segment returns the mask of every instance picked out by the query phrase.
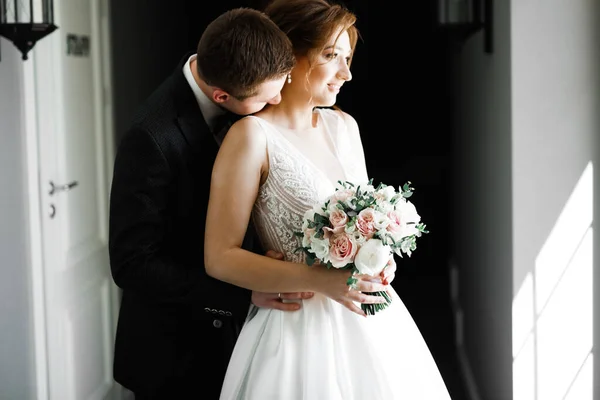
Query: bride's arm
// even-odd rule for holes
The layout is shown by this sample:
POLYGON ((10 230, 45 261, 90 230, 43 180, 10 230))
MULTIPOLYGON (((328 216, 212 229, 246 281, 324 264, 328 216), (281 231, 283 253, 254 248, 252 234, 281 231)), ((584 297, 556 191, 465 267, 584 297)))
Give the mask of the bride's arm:
POLYGON ((208 274, 217 279, 255 291, 266 292, 295 292, 314 291, 318 274, 318 270, 302 265, 268 258, 243 249, 242 244, 262 177, 267 175, 268 166, 266 138, 257 123, 250 118, 246 118, 239 121, 231 127, 220 148, 213 169, 205 233, 205 265, 208 274))
MULTIPOLYGON (((351 272, 343 270, 328 270, 324 267, 312 266, 273 259, 242 249, 242 243, 261 182, 268 172, 268 164, 266 138, 257 122, 250 118, 244 118, 232 126, 222 144, 214 164, 205 233, 205 265, 208 274, 217 279, 255 291, 266 292, 304 292, 309 291, 320 292, 357 312, 352 300, 364 303, 381 302, 380 296, 368 296, 354 290, 349 292, 345 282, 351 272)), ((385 290, 385 285, 360 279, 358 283, 360 291, 371 292, 385 290)))

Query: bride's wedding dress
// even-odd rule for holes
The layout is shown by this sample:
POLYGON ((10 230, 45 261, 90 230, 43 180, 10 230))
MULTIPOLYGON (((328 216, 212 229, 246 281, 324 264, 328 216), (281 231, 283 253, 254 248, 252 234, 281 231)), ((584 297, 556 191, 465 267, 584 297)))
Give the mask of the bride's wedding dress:
MULTIPOLYGON (((252 307, 236 344, 226 375, 220 399, 225 400, 450 400, 449 394, 435 362, 418 328, 398 295, 392 290, 392 304, 386 309, 366 318, 351 312, 340 304, 318 293, 312 298, 304 301, 300 311, 290 312, 252 307)), ((300 230, 305 211, 335 191, 334 183, 278 131, 277 127, 258 117, 251 116, 262 126, 268 144, 269 176, 262 186, 252 216, 264 248, 282 252, 287 260, 303 262, 303 254, 294 252, 300 243, 292 232, 300 230)), ((353 149, 345 136, 345 125, 338 113, 328 109, 318 110, 320 122, 325 124, 345 173, 347 181, 364 182, 368 180, 361 150, 353 149)))

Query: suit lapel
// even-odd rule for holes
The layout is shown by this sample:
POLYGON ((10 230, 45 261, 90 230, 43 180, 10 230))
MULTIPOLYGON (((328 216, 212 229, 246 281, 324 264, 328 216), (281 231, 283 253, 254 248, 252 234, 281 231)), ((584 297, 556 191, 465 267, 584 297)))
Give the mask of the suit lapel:
MULTIPOLYGON (((201 152, 208 157, 202 157, 202 162, 211 163, 211 167, 219 148, 219 144, 226 132, 233 123, 242 117, 231 112, 224 116, 226 120, 218 133, 219 139, 212 133, 201 112, 196 99, 182 71, 184 63, 189 59, 191 53, 185 56, 178 66, 172 77, 174 81, 174 88, 175 104, 177 111, 177 116, 175 121, 186 140, 192 148, 194 152, 201 152)), ((260 246, 256 231, 250 219, 248 227, 243 243, 243 248, 263 254, 264 252, 260 246)))
POLYGON ((216 152, 218 149, 217 143, 212 133, 201 115, 197 118, 187 115, 181 115, 177 117, 176 122, 181 132, 184 136, 188 144, 190 145, 194 152, 199 152, 207 147, 212 149, 216 152))

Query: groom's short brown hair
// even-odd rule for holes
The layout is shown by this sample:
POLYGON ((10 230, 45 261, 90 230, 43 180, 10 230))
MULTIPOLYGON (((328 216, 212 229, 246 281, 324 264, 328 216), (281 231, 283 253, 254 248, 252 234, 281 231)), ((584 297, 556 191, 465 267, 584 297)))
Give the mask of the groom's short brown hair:
POLYGON ((197 71, 199 75, 207 84, 220 88, 239 100, 243 100, 256 94, 258 86, 264 82, 279 78, 290 72, 295 63, 295 59, 290 40, 284 32, 280 30, 274 22, 262 12, 251 8, 241 7, 223 13, 209 24, 204 31, 199 41, 197 49, 197 71))

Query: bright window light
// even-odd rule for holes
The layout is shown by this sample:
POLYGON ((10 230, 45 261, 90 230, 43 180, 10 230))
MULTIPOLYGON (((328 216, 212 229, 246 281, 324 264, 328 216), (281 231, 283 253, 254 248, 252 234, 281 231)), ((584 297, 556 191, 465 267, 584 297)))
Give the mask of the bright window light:
POLYGON ((537 257, 534 268, 525 278, 513 301, 513 400, 593 400, 593 285, 593 169, 591 161, 585 169, 537 257))

